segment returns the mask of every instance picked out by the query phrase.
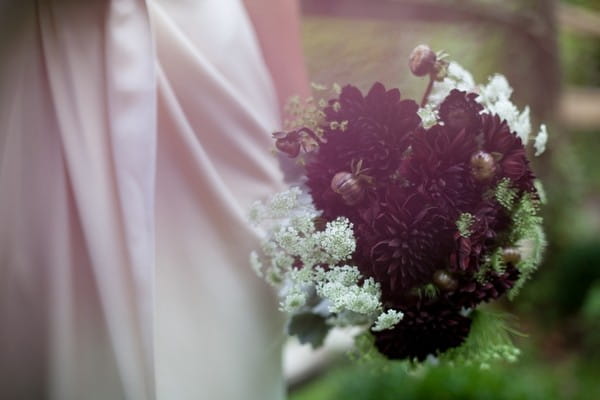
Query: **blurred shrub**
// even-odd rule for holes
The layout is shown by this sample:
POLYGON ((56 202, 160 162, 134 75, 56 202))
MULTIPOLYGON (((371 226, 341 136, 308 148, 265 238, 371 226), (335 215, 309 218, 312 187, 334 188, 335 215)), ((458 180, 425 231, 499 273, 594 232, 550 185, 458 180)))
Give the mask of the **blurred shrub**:
POLYGON ((433 400, 457 399, 466 400, 516 400, 557 399, 562 398, 557 383, 533 369, 528 370, 494 366, 491 370, 483 370, 473 367, 432 367, 421 371, 416 376, 407 374, 401 365, 383 373, 376 373, 364 367, 354 367, 336 372, 320 383, 292 396, 292 400, 335 400, 339 399, 358 400, 433 400))
POLYGON ((560 268, 554 281, 554 289, 555 303, 561 313, 562 317, 579 312, 587 298, 591 288, 596 282, 600 282, 600 242, 595 241, 591 241, 586 243, 576 244, 559 254, 555 261, 560 268))
POLYGON ((600 86, 600 48, 599 41, 594 38, 585 38, 572 34, 564 33, 559 38, 559 42, 561 50, 561 58, 563 63, 564 79, 570 84, 584 86, 600 86))
POLYGON ((590 287, 584 303, 582 309, 583 328, 588 334, 584 336, 583 345, 585 353, 588 359, 597 363, 600 361, 600 334, 597 333, 600 332, 600 280, 597 280, 594 285, 590 287))
POLYGON ((588 8, 592 10, 600 11, 600 3, 596 0, 562 0, 561 2, 567 3, 583 7, 588 8))

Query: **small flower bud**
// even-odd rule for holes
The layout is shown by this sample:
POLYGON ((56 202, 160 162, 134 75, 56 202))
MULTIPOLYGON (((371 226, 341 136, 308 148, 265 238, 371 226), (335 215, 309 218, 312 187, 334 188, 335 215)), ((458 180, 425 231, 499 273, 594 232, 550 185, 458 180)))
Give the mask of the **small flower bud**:
POLYGON ((471 165, 471 172, 476 181, 484 182, 489 180, 495 175, 496 171, 496 167, 494 158, 491 154, 484 151, 479 151, 472 156, 470 161, 471 165))
POLYGON ((510 247, 503 249, 502 254, 503 261, 508 264, 508 263, 513 264, 517 264, 521 259, 521 255, 520 251, 516 248, 510 247))
POLYGON ((433 277, 433 281, 436 286, 441 289, 445 291, 454 291, 458 287, 458 283, 447 271, 439 270, 434 273, 433 277))
POLYGON ((410 54, 409 62, 409 66, 412 73, 417 76, 424 76, 433 72, 435 64, 437 58, 435 53, 426 45, 418 45, 410 54))
POLYGON ((365 190, 362 184, 362 180, 358 177, 351 173, 343 171, 344 172, 338 172, 333 178, 331 182, 331 189, 342 197, 345 203, 350 206, 356 205, 364 199, 365 190))

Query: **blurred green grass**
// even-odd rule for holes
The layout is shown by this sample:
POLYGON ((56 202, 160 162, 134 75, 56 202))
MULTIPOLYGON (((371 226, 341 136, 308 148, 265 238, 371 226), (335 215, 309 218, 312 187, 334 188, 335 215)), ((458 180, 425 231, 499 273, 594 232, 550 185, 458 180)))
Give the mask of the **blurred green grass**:
POLYGON ((569 365, 531 368, 527 363, 513 366, 494 367, 490 370, 483 370, 473 367, 454 368, 450 367, 431 367, 414 375, 407 374, 403 368, 398 367, 384 373, 375 373, 362 366, 349 366, 332 371, 321 381, 306 388, 292 397, 292 400, 319 400, 342 399, 371 400, 431 400, 457 399, 466 400, 550 400, 555 399, 594 400, 599 398, 600 391, 595 377, 590 375, 584 376, 576 369, 569 365))

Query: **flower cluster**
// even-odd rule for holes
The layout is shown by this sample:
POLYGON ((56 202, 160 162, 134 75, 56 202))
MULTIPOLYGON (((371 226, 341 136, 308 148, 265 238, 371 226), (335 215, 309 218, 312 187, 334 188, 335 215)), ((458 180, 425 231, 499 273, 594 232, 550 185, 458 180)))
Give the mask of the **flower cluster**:
MULTIPOLYGON (((277 147, 292 157, 304 157, 306 194, 298 188, 273 198, 270 204, 253 212, 258 221, 264 222, 266 216, 286 219, 273 230, 263 246, 263 260, 255 255, 252 262, 274 283, 282 282, 283 297, 282 308, 295 315, 320 315, 328 325, 370 325, 376 349, 388 358, 420 360, 449 353, 466 342, 474 325, 472 312, 482 304, 506 295, 513 296, 539 265, 545 243, 539 215, 540 198, 525 148, 532 140, 537 154, 543 153, 548 135, 544 125, 533 141, 528 107, 521 111, 509 100, 513 91, 504 77, 495 74, 486 85, 477 86, 468 71, 421 46, 409 65, 418 76, 429 74, 431 81, 422 105, 402 97, 400 91, 375 83, 365 95, 351 84, 336 90, 336 98, 321 102, 309 126, 294 126, 291 131, 276 133, 277 147)), ((502 336, 486 350, 514 359, 515 353, 502 336)))
MULTIPOLYGON (((326 222, 313 207, 309 196, 297 187, 273 196, 267 203, 257 202, 251 208, 251 221, 257 225, 267 228, 262 241, 262 251, 251 253, 251 263, 256 272, 274 286, 280 287, 281 309, 301 321, 308 315, 318 318, 323 325, 334 326, 365 325, 380 330, 392 328, 402 317, 402 313, 393 309, 382 307, 380 285, 372 278, 365 278, 356 267, 348 264, 356 248, 353 225, 347 218, 341 217, 326 222)), ((297 332, 302 340, 321 343, 322 337, 315 338, 314 332, 308 332, 306 338, 297 332)), ((298 324, 292 319, 289 325, 291 333, 298 324)))

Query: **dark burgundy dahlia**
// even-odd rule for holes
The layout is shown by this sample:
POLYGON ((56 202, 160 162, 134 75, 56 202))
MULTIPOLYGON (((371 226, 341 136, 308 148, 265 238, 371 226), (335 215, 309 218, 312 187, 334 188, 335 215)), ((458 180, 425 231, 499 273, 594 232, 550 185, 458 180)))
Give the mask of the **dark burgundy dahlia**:
POLYGON ((453 89, 440 106, 439 111, 440 118, 444 122, 444 126, 453 131, 458 131, 465 129, 470 132, 476 132, 479 128, 481 124, 479 115, 483 108, 480 104, 475 101, 478 95, 474 93, 470 93, 453 89))
POLYGON ((403 319, 392 329, 373 333, 375 338, 375 345, 382 354, 391 359, 416 359, 422 361, 430 354, 435 355, 462 344, 468 335, 472 321, 463 311, 473 308, 482 303, 497 299, 506 293, 515 283, 519 276, 519 271, 510 263, 503 272, 489 271, 480 281, 471 276, 454 276, 456 283, 456 288, 449 291, 440 291, 437 297, 425 301, 419 298, 408 304, 398 307, 398 303, 393 304, 393 308, 400 308, 404 314, 403 319))
POLYGON ((512 264, 508 264, 504 271, 488 271, 483 278, 475 279, 472 276, 469 280, 464 278, 460 281, 456 290, 449 292, 442 292, 439 301, 444 303, 448 308, 461 309, 469 309, 483 303, 498 299, 510 290, 519 278, 519 270, 512 264))
POLYGON ((455 289, 448 291, 441 291, 437 297, 425 301, 419 298, 408 304, 400 306, 397 302, 392 304, 394 308, 400 308, 404 314, 403 319, 392 329, 373 333, 375 338, 375 345, 382 354, 391 359, 411 359, 424 360, 429 354, 435 355, 462 344, 468 335, 472 320, 462 312, 485 302, 499 298, 512 288, 519 276, 518 269, 509 264, 503 272, 489 271, 483 279, 477 280, 472 276, 454 276, 457 280, 455 289))
POLYGON ((482 123, 483 139, 482 150, 495 157, 497 171, 493 183, 505 177, 510 179, 517 188, 523 191, 531 192, 535 191, 533 183, 534 181, 534 175, 529 167, 529 163, 524 146, 520 138, 513 133, 505 120, 501 120, 498 115, 483 114, 481 117, 482 123))
POLYGON ((412 307, 404 311, 404 318, 392 329, 374 333, 376 349, 390 359, 415 359, 422 361, 429 355, 435 355, 462 344, 468 335, 472 320, 462 315, 459 311, 439 304, 435 306, 424 307, 418 306, 412 307))
POLYGON ((355 225, 358 239, 357 262, 363 274, 374 277, 381 285, 384 298, 392 296, 394 292, 404 293, 410 289, 430 282, 433 274, 444 262, 452 246, 452 232, 454 228, 454 220, 449 219, 447 214, 418 194, 402 188, 390 188, 374 213, 363 215, 363 221, 355 225))
POLYGON ((324 135, 326 143, 321 144, 318 151, 307 165, 307 183, 316 206, 323 211, 326 217, 331 218, 352 213, 355 207, 347 207, 331 187, 331 182, 336 173, 345 172, 352 173, 355 166, 360 160, 365 168, 364 175, 372 178, 378 185, 365 188, 369 190, 384 187, 393 179, 393 174, 399 167, 403 156, 409 145, 411 135, 420 123, 420 119, 416 113, 419 107, 413 100, 401 100, 400 93, 397 89, 387 91, 382 84, 376 82, 365 97, 356 87, 348 86, 344 87, 339 98, 331 101, 325 112, 324 135), (340 123, 348 120, 346 130, 332 129, 330 122, 340 123))
POLYGON ((458 212, 469 208, 481 198, 481 190, 476 186, 471 178, 470 158, 476 150, 475 132, 464 129, 457 131, 452 131, 443 125, 437 125, 427 130, 421 129, 415 134, 411 146, 411 151, 403 166, 404 176, 416 192, 423 196, 430 204, 435 205, 455 218, 458 212))
POLYGON ((482 200, 475 206, 468 209, 473 217, 473 222, 469 229, 470 233, 468 236, 464 236, 457 230, 454 231, 454 246, 453 250, 450 254, 450 270, 456 272, 462 272, 475 273, 479 268, 481 259, 483 255, 490 254, 493 249, 498 246, 498 234, 509 228, 510 222, 510 217, 504 208, 494 200, 482 200))
POLYGON ((420 119, 416 113, 418 106, 413 100, 402 100, 399 89, 386 90, 383 84, 375 82, 365 97, 358 88, 348 85, 343 88, 338 99, 330 100, 325 112, 327 121, 348 121, 350 126, 359 121, 367 121, 371 124, 377 125, 386 132, 379 132, 390 139, 394 136, 404 137, 403 132, 405 133, 413 129, 420 123, 420 119), (339 108, 335 104, 339 102, 339 108))

